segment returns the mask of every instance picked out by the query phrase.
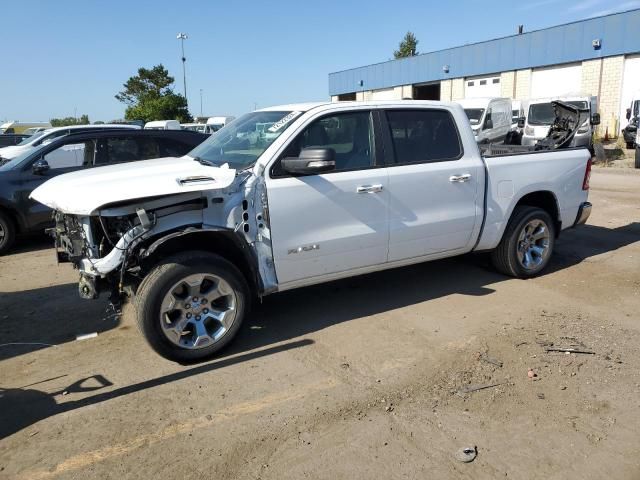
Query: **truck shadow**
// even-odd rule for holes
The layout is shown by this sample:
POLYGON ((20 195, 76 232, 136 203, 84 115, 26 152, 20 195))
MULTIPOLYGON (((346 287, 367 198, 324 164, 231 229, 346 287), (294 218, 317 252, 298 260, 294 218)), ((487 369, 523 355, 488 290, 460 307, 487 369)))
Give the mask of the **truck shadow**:
MULTIPOLYGON (((511 279, 493 271, 488 254, 475 254, 415 265, 304 288, 265 297, 262 304, 258 304, 238 337, 225 352, 236 353, 308 334, 343 322, 384 312, 454 294, 477 296, 490 295, 495 290, 487 286, 511 279)), ((636 222, 617 228, 611 228, 589 225, 565 231, 557 241, 555 254, 545 274, 568 268, 592 257, 611 252, 640 240, 640 223, 636 222)))
POLYGON ((75 340, 76 335, 95 332, 100 333, 116 327, 121 323, 118 317, 109 313, 107 299, 101 299, 91 302, 81 300, 78 296, 77 283, 71 283, 15 292, 0 292, 0 361, 12 357, 75 340))
MULTIPOLYGON (((314 340, 297 338, 340 323, 453 294, 480 296, 492 294, 494 290, 486 286, 508 279, 490 270, 487 255, 472 255, 460 258, 444 260, 391 270, 283 293, 265 298, 263 304, 258 305, 236 340, 217 358, 210 362, 184 368, 176 372, 140 382, 111 389, 112 383, 100 375, 80 379, 63 390, 69 393, 84 393, 108 389, 77 400, 58 403, 62 390, 52 393, 34 389, 32 384, 19 388, 0 388, 0 439, 10 435, 48 417, 202 374, 282 352, 312 345, 314 340)), ((613 229, 588 225, 565 233, 558 242, 556 254, 548 272, 552 272, 572 266, 592 257, 611 252, 640 240, 640 223, 634 223, 613 229)), ((86 322, 100 318, 100 314, 87 310, 78 315, 80 305, 92 305, 96 303, 77 300, 71 304, 75 312, 71 316, 68 310, 55 310, 37 330, 52 331, 42 338, 70 337, 77 332, 69 326, 76 323, 59 324, 61 319, 72 316, 87 330, 86 322)), ((51 297, 69 298, 71 286, 49 287, 51 297)), ((22 296, 15 300, 16 305, 30 304, 34 298, 22 296)), ((33 295, 43 294, 36 290, 33 295)))
POLYGON ((141 382, 116 388, 98 393, 76 400, 59 402, 63 395, 87 393, 112 387, 113 383, 101 375, 93 375, 76 381, 64 388, 54 392, 45 392, 31 387, 62 377, 57 377, 17 388, 0 388, 0 439, 5 438, 40 421, 56 415, 99 403, 194 376, 209 373, 218 369, 286 351, 314 344, 312 340, 305 339, 295 341, 232 357, 228 357, 141 382))

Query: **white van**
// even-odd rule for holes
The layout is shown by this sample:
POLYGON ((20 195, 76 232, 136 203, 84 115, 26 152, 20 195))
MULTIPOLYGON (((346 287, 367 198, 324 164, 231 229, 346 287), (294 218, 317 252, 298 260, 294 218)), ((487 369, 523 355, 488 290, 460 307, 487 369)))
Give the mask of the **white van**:
POLYGON ((476 139, 477 143, 502 143, 511 129, 512 123, 512 101, 508 98, 474 98, 472 99, 464 99, 457 102, 462 106, 467 116, 476 139))
POLYGON ((216 117, 210 117, 206 123, 207 129, 206 133, 213 133, 219 130, 236 118, 233 116, 218 116, 216 117))
POLYGON ((181 130, 181 124, 176 120, 160 120, 156 121, 152 121, 145 124, 144 129, 153 130, 181 130))
POLYGON ((48 122, 27 122, 11 121, 0 125, 0 134, 22 134, 27 130, 35 127, 44 129, 51 128, 51 124, 48 122))
POLYGON ((570 146, 573 147, 591 147, 594 128, 599 122, 599 118, 596 114, 597 109, 595 99, 595 97, 583 96, 573 96, 569 97, 561 97, 529 100, 524 109, 524 128, 522 138, 522 145, 532 146, 537 144, 537 142, 547 136, 549 129, 555 118, 555 113, 550 101, 558 100, 583 110, 588 110, 589 114, 587 119, 579 128, 570 146))
POLYGON ((206 133, 206 124, 200 123, 185 123, 181 124, 181 129, 193 131, 201 133, 206 133))

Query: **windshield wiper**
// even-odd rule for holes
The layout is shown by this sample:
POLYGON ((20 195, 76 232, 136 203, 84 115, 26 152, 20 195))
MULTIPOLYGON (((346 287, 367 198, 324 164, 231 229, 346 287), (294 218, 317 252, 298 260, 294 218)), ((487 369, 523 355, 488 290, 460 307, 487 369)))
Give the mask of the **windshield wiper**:
POLYGON ((205 166, 216 166, 215 164, 207 160, 203 159, 199 157, 194 157, 193 160, 196 161, 205 166))

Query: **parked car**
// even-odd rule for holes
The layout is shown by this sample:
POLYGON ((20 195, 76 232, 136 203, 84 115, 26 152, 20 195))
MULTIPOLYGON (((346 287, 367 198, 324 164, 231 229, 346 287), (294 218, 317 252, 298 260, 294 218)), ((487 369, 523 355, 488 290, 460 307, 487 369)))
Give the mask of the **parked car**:
POLYGON ((17 145, 29 137, 29 135, 21 134, 0 134, 0 147, 11 146, 17 145))
POLYGON ((120 129, 124 128, 131 129, 140 129, 140 127, 133 125, 100 124, 102 125, 81 125, 51 128, 35 134, 27 138, 17 145, 8 147, 0 148, 0 163, 3 163, 42 145, 49 143, 58 138, 73 133, 88 131, 110 129, 120 129))
POLYGON ((457 101, 462 106, 469 120, 472 129, 478 143, 496 143, 503 142, 511 129, 512 108, 511 99, 505 98, 472 98, 457 101))
POLYGON ((235 119, 235 117, 231 116, 218 116, 214 117, 211 117, 207 120, 206 125, 206 133, 214 133, 216 132, 235 119))
POLYGON ((29 198, 32 190, 55 176, 65 173, 104 165, 163 157, 179 157, 191 150, 209 136, 197 133, 182 131, 167 131, 159 132, 136 129, 93 130, 72 134, 57 139, 47 144, 43 144, 0 166, 0 255, 11 248, 17 234, 41 231, 52 223, 51 209, 29 198))
POLYGON ((553 253, 556 237, 563 230, 586 222, 592 206, 587 202, 591 159, 587 149, 558 149, 497 157, 482 157, 464 109, 455 103, 418 101, 303 104, 274 107, 245 114, 177 161, 153 160, 62 175, 43 184, 31 194, 34 199, 56 210, 56 242, 60 261, 70 261, 80 270, 79 291, 83 298, 96 298, 100 292, 111 292, 113 301, 134 299, 140 328, 153 350, 174 361, 193 361, 209 357, 231 341, 248 313, 252 298, 355 275, 478 251, 491 251, 494 265, 500 272, 524 279, 543 272, 553 253), (246 134, 261 124, 269 124, 270 139, 246 134))
POLYGON ((48 126, 50 127, 34 127, 28 128, 22 133, 26 135, 26 136, 30 136, 45 130, 52 127, 48 126))
POLYGON ((51 124, 48 122, 25 122, 11 121, 0 125, 0 134, 7 134, 12 133, 19 134, 24 133, 25 130, 35 127, 47 128, 51 128, 51 124))
POLYGON ((630 107, 626 110, 626 119, 630 122, 622 130, 624 140, 628 149, 633 149, 637 144, 636 137, 640 120, 640 92, 633 96, 630 107))
POLYGON ((635 143, 636 144, 635 151, 635 163, 634 165, 636 169, 640 169, 640 129, 636 132, 636 136, 635 143))
POLYGON ((551 125, 554 121, 556 114, 552 105, 552 100, 559 100, 587 112, 584 122, 579 128, 574 138, 571 146, 592 148, 592 144, 594 129, 600 122, 600 116, 596 111, 595 102, 592 97, 566 97, 554 99, 539 99, 529 100, 526 105, 525 111, 526 115, 523 122, 523 133, 521 141, 522 145, 535 146, 537 142, 547 137, 551 125))
POLYGON ((158 121, 154 121, 148 122, 144 125, 144 129, 149 130, 181 130, 180 123, 176 120, 160 120, 158 121))
POLYGON ((182 123, 184 124, 180 124, 182 129, 185 130, 189 130, 198 132, 203 133, 207 133, 207 128, 206 124, 202 123, 182 123))

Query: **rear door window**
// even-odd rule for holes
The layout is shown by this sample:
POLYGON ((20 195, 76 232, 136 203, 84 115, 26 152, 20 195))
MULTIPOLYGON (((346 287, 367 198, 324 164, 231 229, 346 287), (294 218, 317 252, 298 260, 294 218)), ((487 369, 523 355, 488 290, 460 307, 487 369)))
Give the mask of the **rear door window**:
POLYGON ((453 118, 447 110, 433 109, 415 109, 411 110, 390 110, 385 112, 391 136, 396 164, 424 163, 457 160, 461 157, 463 152, 458 131, 453 118))
POLYGON ((184 155, 194 148, 194 147, 178 140, 170 138, 158 138, 157 140, 160 146, 160 157, 180 157, 184 155))

